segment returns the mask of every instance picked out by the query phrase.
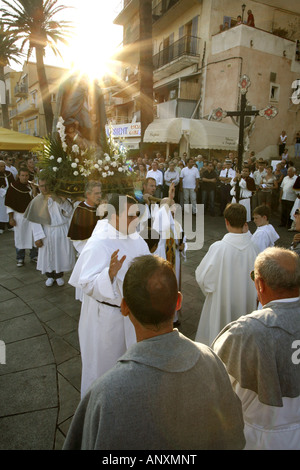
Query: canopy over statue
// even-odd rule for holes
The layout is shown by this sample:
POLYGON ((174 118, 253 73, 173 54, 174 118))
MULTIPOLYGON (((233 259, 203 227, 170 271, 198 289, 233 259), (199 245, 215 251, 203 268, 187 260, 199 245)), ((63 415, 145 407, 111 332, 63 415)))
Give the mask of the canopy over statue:
POLYGON ((60 86, 57 98, 57 107, 53 127, 53 134, 57 132, 57 124, 60 117, 63 118, 66 129, 66 141, 69 145, 74 142, 74 138, 77 134, 76 142, 81 148, 98 147, 102 151, 106 146, 106 135, 105 131, 106 117, 104 99, 101 88, 96 80, 91 83, 87 76, 80 76, 72 75, 66 80, 60 86))

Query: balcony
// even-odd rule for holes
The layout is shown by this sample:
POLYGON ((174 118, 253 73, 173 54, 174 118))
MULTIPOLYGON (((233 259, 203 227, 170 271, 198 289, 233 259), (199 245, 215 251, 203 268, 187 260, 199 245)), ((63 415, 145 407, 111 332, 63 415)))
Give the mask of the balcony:
POLYGON ((275 55, 273 56, 284 57, 296 63, 296 44, 294 41, 277 36, 270 32, 255 28, 250 27, 246 25, 239 25, 229 29, 229 30, 223 32, 212 36, 212 55, 219 54, 237 47, 245 47, 254 50, 275 55))
POLYGON ((129 22, 133 15, 138 12, 139 8, 139 0, 122 0, 119 5, 118 12, 119 12, 113 22, 115 24, 119 25, 123 25, 129 22))
POLYGON ((152 11, 152 15, 153 23, 157 21, 159 19, 169 10, 177 3, 181 0, 163 0, 155 6, 152 11))
POLYGON ((174 42, 153 56, 153 61, 154 79, 159 80, 199 62, 200 54, 201 39, 195 36, 191 36, 187 35, 174 42))
POLYGON ((162 103, 156 104, 154 108, 154 111, 156 118, 162 119, 179 118, 177 117, 186 118, 191 118, 195 110, 198 101, 193 100, 179 99, 173 99, 175 100, 170 100, 162 103))
POLYGON ((14 89, 14 93, 15 97, 27 97, 28 95, 28 86, 24 84, 17 84, 14 89))
POLYGON ((28 102, 28 100, 16 104, 18 106, 10 111, 10 119, 24 117, 39 112, 39 108, 35 102, 28 102))

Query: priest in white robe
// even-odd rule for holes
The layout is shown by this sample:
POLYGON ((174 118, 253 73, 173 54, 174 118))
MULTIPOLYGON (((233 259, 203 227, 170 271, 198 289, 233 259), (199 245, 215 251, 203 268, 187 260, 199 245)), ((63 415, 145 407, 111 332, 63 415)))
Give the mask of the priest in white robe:
POLYGON ((206 298, 203 306, 195 340, 209 346, 222 329, 230 322, 255 310, 257 303, 256 289, 250 276, 258 251, 252 241, 250 232, 246 229, 246 208, 240 204, 229 204, 224 211, 225 222, 228 232, 223 239, 212 244, 196 270, 196 279, 202 291, 206 298))
POLYGON ((232 187, 230 194, 232 196, 232 203, 237 203, 236 194, 236 187, 238 183, 240 192, 239 196, 239 203, 245 207, 247 212, 247 217, 246 221, 249 222, 252 220, 251 215, 251 200, 253 192, 255 192, 256 188, 255 183, 253 178, 248 175, 250 175, 250 171, 248 167, 244 167, 241 174, 236 172, 236 176, 231 180, 230 184, 232 187))
POLYGON ((138 256, 149 254, 149 249, 146 243, 135 230, 138 221, 136 217, 137 207, 133 198, 123 197, 119 203, 115 199, 110 201, 110 207, 115 207, 115 212, 109 213, 109 218, 98 221, 92 235, 81 253, 70 278, 69 283, 75 287, 80 287, 84 293, 83 298, 79 326, 79 336, 82 364, 81 394, 82 398, 94 381, 114 366, 117 361, 131 345, 136 343, 136 336, 134 328, 128 317, 123 317, 120 308, 123 292, 123 281, 128 268, 132 260, 138 256))
MULTIPOLYGON (((165 198, 161 202, 161 206, 154 218, 153 225, 153 229, 159 233, 160 237, 157 249, 154 254, 159 256, 169 261, 173 267, 175 272, 179 290, 181 290, 181 257, 185 255, 187 247, 186 238, 184 235, 182 227, 175 218, 176 205, 173 199, 165 198)), ((175 325, 179 322, 177 310, 175 313, 174 320, 175 325)))
POLYGON ((70 222, 73 211, 72 204, 66 199, 54 196, 50 196, 46 180, 39 179, 39 185, 40 194, 30 203, 25 213, 24 217, 33 222, 37 222, 41 226, 34 226, 33 234, 35 240, 40 240, 38 254, 37 269, 47 276, 46 286, 51 287, 56 280, 57 286, 64 286, 64 281, 63 276, 65 272, 71 272, 75 264, 75 251, 72 243, 67 236, 70 222))

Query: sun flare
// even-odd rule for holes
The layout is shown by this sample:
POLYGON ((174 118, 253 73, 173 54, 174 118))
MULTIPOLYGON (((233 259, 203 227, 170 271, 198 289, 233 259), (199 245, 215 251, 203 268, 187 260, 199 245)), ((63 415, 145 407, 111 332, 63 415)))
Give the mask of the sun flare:
POLYGON ((76 34, 70 39, 67 51, 68 61, 73 69, 88 76, 92 80, 97 78, 99 79, 109 72, 112 64, 111 59, 118 45, 121 41, 116 31, 116 27, 108 17, 102 3, 102 8, 97 8, 93 15, 90 10, 79 9, 79 17, 77 21, 76 34))

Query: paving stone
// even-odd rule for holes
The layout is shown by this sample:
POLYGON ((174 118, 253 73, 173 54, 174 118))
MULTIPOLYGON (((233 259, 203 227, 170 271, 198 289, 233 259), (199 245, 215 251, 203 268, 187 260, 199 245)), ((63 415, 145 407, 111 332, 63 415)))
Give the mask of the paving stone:
POLYGON ((56 368, 53 364, 45 366, 0 376, 0 417, 22 413, 41 410, 56 407, 58 406, 56 368))
POLYGON ((1 437, 0 444, 0 450, 51 450, 54 446, 54 439, 58 410, 57 408, 52 408, 33 412, 0 418, 1 437))
POLYGON ((45 331, 35 314, 28 314, 20 317, 13 318, 2 322, 0 322, 0 336, 1 340, 7 344, 15 341, 19 341, 23 339, 45 334, 45 331))
POLYGON ((0 322, 5 320, 19 316, 29 313, 33 312, 32 311, 31 307, 24 302, 20 299, 16 297, 12 297, 14 298, 7 300, 0 303, 0 322))
POLYGON ((0 286, 0 302, 5 301, 7 300, 15 297, 15 294, 9 290, 5 288, 0 286))
POLYGON ((54 356, 47 335, 45 335, 14 342, 6 345, 6 365, 0 365, 0 375, 9 374, 13 372, 17 372, 50 364, 54 364, 54 356))
POLYGON ((78 324, 73 318, 66 314, 62 313, 61 312, 61 316, 57 316, 53 319, 46 322, 47 327, 51 328, 55 333, 61 336, 65 334, 67 334, 75 330, 77 330, 78 324))
POLYGON ((72 417, 80 401, 80 392, 76 389, 60 374, 58 374, 59 393, 60 401, 60 407, 58 417, 58 425, 64 422, 68 419, 72 417))

